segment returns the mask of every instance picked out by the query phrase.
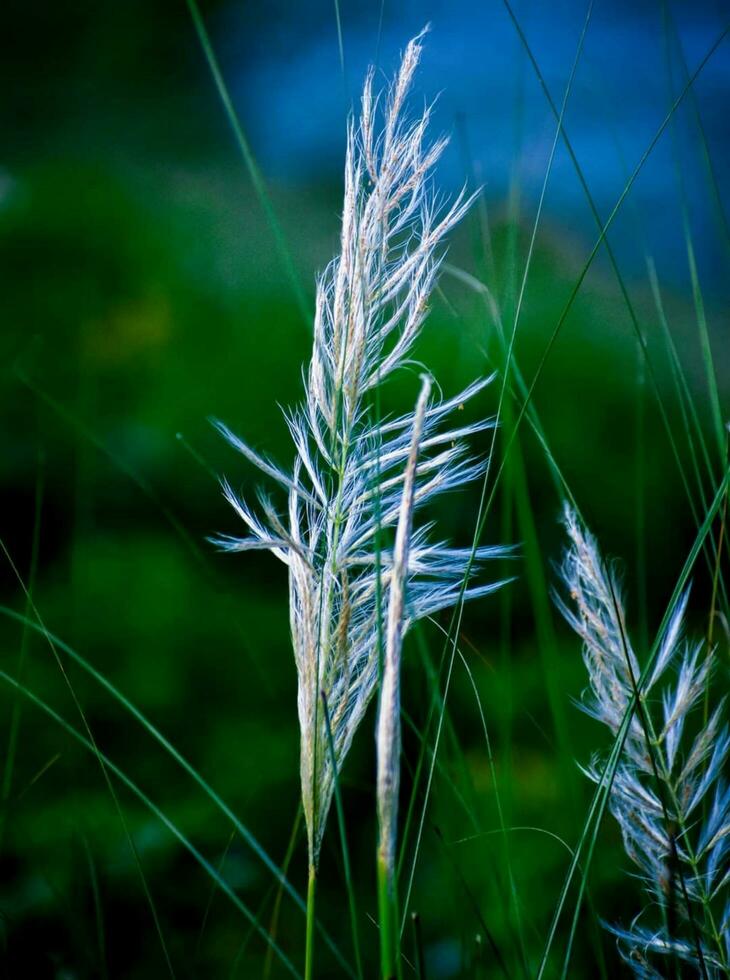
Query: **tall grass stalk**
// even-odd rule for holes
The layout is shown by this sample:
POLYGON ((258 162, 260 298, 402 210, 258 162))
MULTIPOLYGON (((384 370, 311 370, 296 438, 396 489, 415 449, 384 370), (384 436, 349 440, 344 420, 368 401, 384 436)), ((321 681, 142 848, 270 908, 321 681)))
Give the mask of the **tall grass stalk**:
MULTIPOLYGON (((419 423, 414 412, 381 421, 373 407, 383 383, 406 362, 423 324, 442 260, 444 239, 474 200, 463 191, 446 207, 432 184, 432 171, 449 140, 426 141, 432 107, 409 119, 406 101, 422 51, 423 32, 407 45, 396 77, 386 92, 374 93, 374 69, 366 77, 358 122, 349 120, 340 253, 318 279, 312 356, 306 376, 304 405, 286 416, 296 453, 290 473, 252 449, 221 422, 215 423, 230 443, 288 494, 286 518, 266 495, 259 494, 262 519, 224 482, 224 495, 247 527, 248 537, 222 536, 215 540, 227 552, 268 549, 288 567, 291 629, 298 679, 301 790, 308 842, 308 916, 305 975, 313 976, 314 903, 320 850, 335 783, 354 736, 377 687, 380 671, 380 609, 390 609, 398 590, 396 527, 406 494, 412 433, 418 429, 418 461, 412 473, 410 512, 444 491, 457 489, 484 472, 485 462, 469 457, 463 438, 492 427, 488 419, 440 433, 439 425, 450 413, 483 390, 490 378, 479 379, 454 397, 425 407, 419 423), (330 752, 321 703, 323 694, 328 706, 334 752, 330 752)), ((504 553, 500 548, 461 549, 430 541, 428 524, 412 530, 402 588, 408 592, 408 606, 401 608, 400 634, 413 623, 463 599, 486 595, 498 586, 466 583, 480 561, 504 553)))

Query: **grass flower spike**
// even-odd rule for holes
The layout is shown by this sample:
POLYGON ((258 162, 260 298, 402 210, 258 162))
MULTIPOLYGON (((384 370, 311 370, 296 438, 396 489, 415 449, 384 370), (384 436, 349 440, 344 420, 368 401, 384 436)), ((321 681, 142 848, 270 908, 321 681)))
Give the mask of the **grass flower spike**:
MULTIPOLYGON (((687 595, 678 603, 659 646, 655 662, 640 692, 638 662, 627 637, 622 597, 614 572, 605 566, 593 537, 582 528, 574 512, 566 508, 565 524, 571 541, 561 572, 570 597, 570 606, 558 600, 567 618, 583 641, 583 656, 589 673, 591 696, 584 708, 616 734, 637 693, 637 701, 610 790, 610 808, 620 827, 627 854, 639 867, 658 920, 651 923, 648 910, 628 928, 612 927, 622 952, 637 976, 661 978, 674 960, 673 976, 681 963, 703 978, 727 977, 730 954, 730 794, 724 775, 730 750, 730 733, 723 723, 724 701, 705 720, 692 714, 707 689, 711 661, 700 643, 693 646, 683 640, 682 631, 687 595)), ((587 772, 596 783, 601 780, 602 766, 595 759, 587 772)))
MULTIPOLYGON (((409 512, 441 493, 459 487, 483 472, 484 462, 469 457, 463 439, 492 425, 488 420, 442 432, 441 424, 450 412, 482 390, 490 379, 479 379, 453 398, 432 404, 422 398, 415 414, 380 421, 373 410, 373 390, 406 361, 428 312, 428 302, 441 263, 444 238, 465 213, 471 201, 463 191, 450 205, 442 206, 432 185, 432 171, 448 140, 425 141, 431 109, 410 120, 404 106, 421 53, 421 35, 408 43, 396 78, 386 93, 375 94, 372 69, 365 82, 359 123, 348 124, 340 253, 318 279, 313 347, 303 406, 286 417, 296 452, 290 473, 260 455, 218 422, 219 429, 231 444, 288 493, 286 518, 261 494, 261 518, 224 483, 224 493, 250 532, 245 538, 221 537, 216 542, 228 551, 267 548, 289 567, 291 630, 298 677, 298 709, 301 734, 300 776, 309 852, 310 878, 314 877, 336 777, 379 680, 381 611, 392 607, 394 590, 407 591, 407 604, 401 595, 398 630, 403 634, 413 622, 452 605, 459 599, 471 552, 430 541, 428 525, 413 528, 404 570, 391 543, 405 495, 410 497, 409 512), (330 751, 320 695, 326 697, 334 752, 330 751), (413 432, 417 433, 418 464, 409 468, 413 432)), ((497 585, 468 586, 465 598, 486 594, 497 585)), ((475 562, 501 553, 500 549, 478 548, 475 562)))

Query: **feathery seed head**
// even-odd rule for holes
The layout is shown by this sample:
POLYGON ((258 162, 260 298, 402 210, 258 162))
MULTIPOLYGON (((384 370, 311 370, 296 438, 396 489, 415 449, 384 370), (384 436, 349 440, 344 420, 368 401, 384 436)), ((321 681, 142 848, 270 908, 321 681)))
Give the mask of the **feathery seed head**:
MULTIPOLYGON (((408 514, 438 494, 461 486, 482 472, 484 464, 469 457, 463 439, 490 427, 487 421, 439 432, 439 425, 453 409, 481 391, 490 379, 479 380, 452 399, 428 405, 425 388, 415 413, 382 422, 372 415, 370 391, 405 363, 422 326, 442 258, 444 237, 465 213, 472 200, 462 191, 448 207, 439 207, 430 175, 448 140, 426 141, 430 109, 411 121, 404 106, 421 53, 422 33, 407 45, 397 77, 385 94, 374 94, 374 72, 366 76, 359 121, 348 125, 340 251, 317 281, 313 347, 302 408, 286 417, 296 452, 291 474, 256 453, 219 422, 218 428, 236 449, 287 492, 288 508, 284 518, 264 499, 261 520, 224 484, 225 495, 249 530, 246 538, 220 537, 217 544, 228 551, 267 548, 288 566, 291 630, 298 677, 298 709, 301 734, 300 774, 311 867, 317 866, 323 832, 333 793, 335 774, 321 707, 322 691, 328 707, 336 769, 340 768, 378 682, 380 609, 398 609, 398 624, 387 624, 401 636, 413 622, 457 602, 472 552, 430 541, 430 525, 413 528, 407 547, 398 531, 394 548, 389 544, 408 497, 408 514), (417 463, 412 443, 417 432, 417 463)), ((465 599, 488 593, 497 585, 467 587, 465 599)), ((500 553, 499 549, 477 548, 476 563, 500 553)))
MULTIPOLYGON (((626 852, 641 869, 647 891, 664 916, 655 931, 633 924, 630 929, 609 928, 618 937, 620 950, 638 977, 662 977, 653 960, 670 957, 691 965, 708 978, 727 974, 730 958, 730 792, 724 775, 730 755, 730 733, 722 723, 725 705, 722 700, 704 724, 692 724, 691 713, 707 689, 712 661, 701 644, 693 647, 682 641, 682 626, 689 594, 682 595, 656 648, 656 657, 640 688, 641 674, 626 632, 623 604, 614 574, 602 560, 595 540, 581 525, 575 512, 566 506, 564 522, 571 542, 561 568, 571 605, 559 599, 560 608, 581 639, 592 692, 587 710, 617 735, 630 712, 623 749, 610 785, 610 808, 621 829, 626 852), (678 911, 680 922, 671 936, 667 925, 678 911)), ((586 772, 595 783, 603 781, 602 767, 595 759, 586 772)))

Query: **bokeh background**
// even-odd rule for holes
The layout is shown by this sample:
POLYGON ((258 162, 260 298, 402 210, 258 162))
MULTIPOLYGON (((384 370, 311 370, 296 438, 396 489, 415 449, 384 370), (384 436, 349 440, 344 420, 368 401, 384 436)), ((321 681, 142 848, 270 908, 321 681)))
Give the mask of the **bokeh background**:
MULTIPOLYGON (((369 62, 390 74, 408 37, 432 23, 413 102, 438 96, 434 129, 453 133, 438 179, 445 192, 482 185, 482 200, 455 236, 418 355, 448 394, 505 361, 494 307, 510 328, 556 127, 542 84, 560 107, 587 12, 582 2, 501 2, 205 2, 199 7, 250 152, 246 160, 232 130, 185 2, 10 2, 3 11, 0 177, 0 492, 2 669, 98 745, 196 847, 299 965, 304 918, 210 799, 119 703, 41 632, 44 627, 83 656, 151 720, 217 791, 276 861, 302 890, 306 851, 298 823, 298 740, 284 570, 268 555, 220 556, 205 538, 238 529, 216 486, 221 473, 250 497, 259 479, 217 436, 207 420, 214 415, 285 464, 291 454, 280 408, 298 400, 310 345, 314 279, 337 248, 345 122, 369 62)), ((710 469, 720 469, 700 326, 706 323, 723 416, 729 395, 728 236, 730 54, 727 41, 716 48, 647 159, 608 233, 616 265, 600 248, 541 373, 532 401, 554 460, 607 551, 623 557, 631 623, 639 649, 646 649, 694 537, 712 481, 703 466, 697 481, 672 369, 674 348, 711 449, 710 469)), ((152 810, 113 777, 54 719, 3 680, 0 690, 0 976, 159 978, 167 973, 161 933, 176 977, 283 976, 282 968, 240 913, 152 810)), ((538 957, 591 793, 577 767, 605 744, 604 734, 573 706, 585 682, 579 649, 550 605, 561 544, 560 496, 543 448, 526 420, 509 450, 483 540, 521 543, 512 587, 466 611, 461 639, 489 728, 530 956, 538 957)), ((508 899, 491 772, 475 694, 465 670, 456 664, 410 906, 420 914, 429 978, 484 976, 522 975, 508 899)), ((563 119, 600 220, 607 218, 675 99, 728 24, 723 3, 597 0, 563 119)), ((515 360, 528 384, 597 238, 597 224, 570 156, 560 141, 549 178, 517 335, 515 360)), ((375 952, 372 712, 341 777, 367 955, 375 952)), ((407 802, 444 642, 431 625, 409 641, 404 687, 407 802)), ((590 882, 596 916, 627 922, 642 906, 615 828, 606 822, 590 882)), ((338 836, 332 819, 323 854, 321 919, 349 957, 349 929, 338 836)), ((572 976, 621 975, 612 942, 588 911, 578 937, 572 976)), ((473 536, 480 490, 446 498, 432 514, 445 534, 466 545, 473 536)), ((701 633, 709 575, 698 563, 692 614, 701 633)), ((412 403, 416 371, 387 390, 386 406, 412 403)), ((492 479, 522 397, 508 398, 492 479)), ((323 948, 319 976, 343 975, 323 948)), ((495 411, 497 383, 474 411, 495 411)))

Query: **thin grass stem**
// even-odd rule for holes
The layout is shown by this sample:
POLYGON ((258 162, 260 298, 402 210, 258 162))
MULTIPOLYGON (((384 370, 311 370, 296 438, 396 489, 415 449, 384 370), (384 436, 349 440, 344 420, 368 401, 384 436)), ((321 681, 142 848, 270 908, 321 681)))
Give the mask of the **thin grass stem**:
POLYGON ((358 978, 363 978, 362 959, 359 936, 356 894, 352 876, 349 850, 347 838, 345 818, 340 783, 340 776, 336 760, 334 743, 326 694, 322 692, 321 697, 330 758, 334 775, 334 794, 341 844, 346 887, 347 888, 353 946, 355 957, 355 967, 358 978))
POLYGON ((195 31, 207 62, 217 91, 253 185, 271 229, 280 260, 305 325, 311 329, 312 316, 310 304, 305 295, 282 229, 255 159, 234 106, 200 10, 197 0, 186 0, 195 31))
POLYGON ((314 975, 315 917, 315 907, 317 874, 315 866, 310 863, 308 873, 308 881, 306 911, 305 959, 304 980, 313 980, 314 975))

